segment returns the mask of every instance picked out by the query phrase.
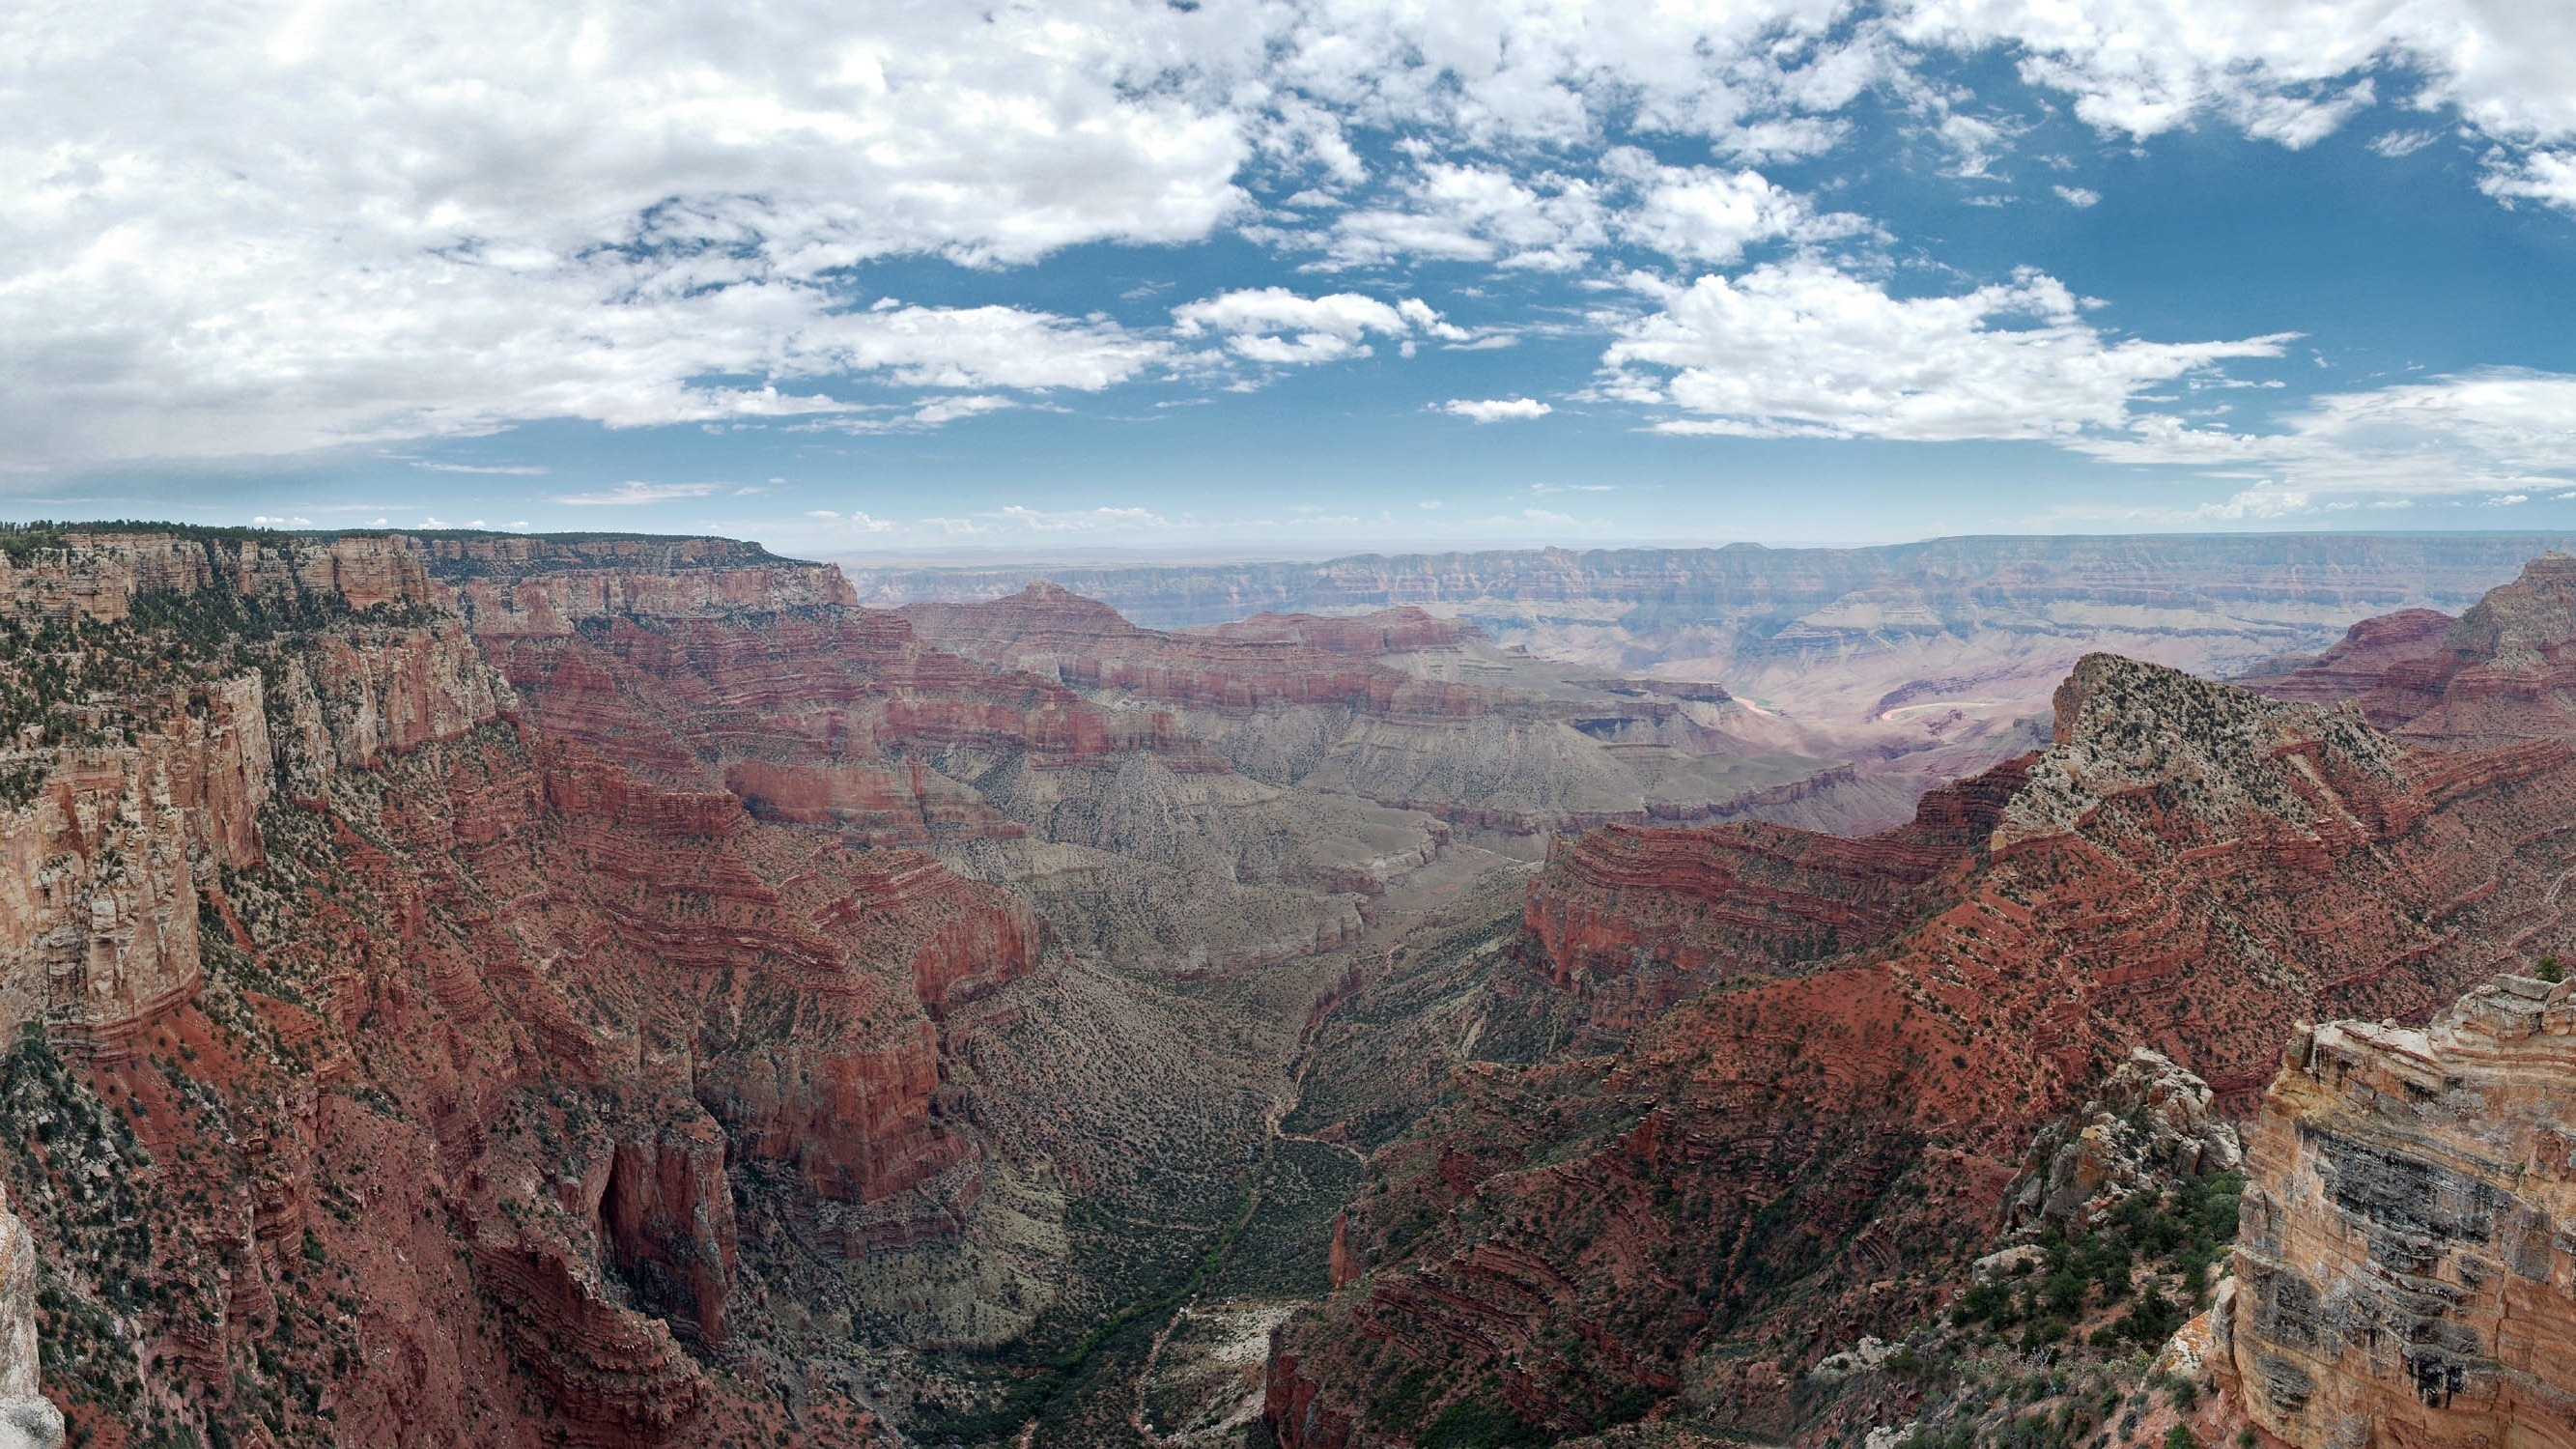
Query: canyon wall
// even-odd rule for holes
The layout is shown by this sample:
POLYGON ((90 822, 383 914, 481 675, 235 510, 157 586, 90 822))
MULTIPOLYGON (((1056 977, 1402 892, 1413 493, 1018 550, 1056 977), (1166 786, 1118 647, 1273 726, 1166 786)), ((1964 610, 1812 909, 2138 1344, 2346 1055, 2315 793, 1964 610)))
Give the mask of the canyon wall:
POLYGON ((1000 668, 1024 671, 1079 691, 1097 704, 1166 710, 1174 727, 1206 741, 1227 764, 1260 781, 1436 816, 1457 828, 1524 836, 1620 821, 1838 817, 1854 782, 1849 764, 1746 742, 1728 731, 1749 717, 1717 686, 1624 676, 1499 648, 1475 627, 1407 607, 1342 618, 1270 614, 1206 630, 1165 632, 1139 628, 1103 604, 1042 581, 992 603, 921 603, 900 610, 926 641, 1000 668))
POLYGON ((1260 610, 1337 616, 1409 606, 1471 623, 1501 645, 1593 669, 1720 684, 1751 707, 1731 730, 1752 749, 1850 763, 1854 778, 1825 801, 1763 818, 1857 835, 1903 823, 1920 794, 2046 743, 2020 723, 2046 713, 2049 694, 2084 653, 2111 652, 2220 678, 2267 667, 2278 655, 2322 652, 2356 619, 2411 607, 2460 612, 2534 556, 2571 545, 2565 535, 2271 535, 1972 537, 1863 548, 1551 549, 1353 557, 1310 562, 930 569, 877 560, 844 561, 859 597, 883 605, 996 599, 1041 576, 1157 629, 1212 624, 1260 610))
POLYGON ((1784 1435, 1797 1423, 1792 1383, 1813 1354, 1919 1320, 1994 1230, 2029 1143, 2137 1047, 2171 1058, 2240 1112, 2271 1077, 2288 1023, 2323 1012, 2421 1020, 2512 952, 2558 949, 2571 939, 2552 883, 2576 864, 2562 826, 2576 800, 2576 766, 2557 740, 2454 753, 2411 750, 2347 711, 2280 703, 2147 664, 2099 656, 2083 660, 2060 691, 2050 748, 1929 797, 1909 832, 1849 843, 1754 829, 1603 831, 1556 851, 1529 894, 1530 967, 1570 994, 1594 1031, 1592 1054, 1461 1063, 1447 1103, 1377 1155, 1341 1235, 1349 1285, 1281 1331, 1271 1364, 1270 1421, 1284 1445, 1401 1443, 1444 1421, 1517 1424, 1536 1434, 1581 1433, 1672 1403, 1753 1434, 1784 1435), (1637 1012, 1638 981, 1660 982, 1673 1004, 1637 1012))
POLYGON ((2576 1442, 2576 1240, 2570 1150, 2576 1129, 2569 1088, 2576 1070, 2576 985, 2506 974, 2418 1029, 2371 1021, 2335 1021, 2293 1033, 2251 1134, 2235 1275, 2211 1313, 2220 1382, 2267 1434, 2307 1449, 2388 1445, 2562 1445, 2576 1442))
POLYGON ((907 850, 856 851, 838 835, 762 825, 718 782, 628 763, 578 738, 579 707, 520 693, 486 655, 610 609, 623 617, 720 619, 839 601, 830 571, 583 544, 559 559, 514 541, 500 560, 434 560, 496 632, 479 642, 423 549, 397 538, 285 541, 119 534, 61 539, 17 564, 8 687, 19 724, 0 845, 19 866, 0 895, 0 995, 17 1048, 4 1070, 14 1184, 54 1268, 44 1327, 83 1367, 61 1390, 77 1435, 216 1430, 375 1443, 697 1442, 747 1430, 841 1443, 874 1431, 850 1399, 789 1411, 776 1385, 717 1367, 768 1327, 739 1313, 738 1187, 827 1260, 961 1235, 982 1188, 984 1149, 954 1123, 941 1018, 1031 970, 1041 936, 1025 902, 907 850))

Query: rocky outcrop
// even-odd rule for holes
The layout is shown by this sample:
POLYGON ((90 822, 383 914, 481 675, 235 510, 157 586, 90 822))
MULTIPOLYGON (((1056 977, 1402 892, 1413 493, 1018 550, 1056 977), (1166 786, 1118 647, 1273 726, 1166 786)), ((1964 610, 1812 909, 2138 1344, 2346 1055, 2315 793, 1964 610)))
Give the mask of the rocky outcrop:
POLYGON ((2236 1129, 2215 1112, 2213 1093, 2206 1083, 2155 1051, 2138 1046, 2075 1113, 2042 1129, 2034 1138, 2017 1177, 2007 1190, 2008 1210, 2017 1228, 2088 1228, 2133 1194, 2191 1178, 2236 1170, 2244 1159, 2236 1129))
POLYGON ((2409 609, 2358 621, 2339 640, 2320 655, 2286 660, 2230 681, 2272 698, 2330 706, 2365 694, 2377 687, 2390 669, 2433 657, 2458 619, 2432 609, 2409 609))
POLYGON ((2576 737, 2576 557, 2554 554, 2532 560, 2517 580, 2494 590, 2464 614, 2429 657, 2390 665, 2374 688, 2358 697, 2363 709, 2403 739, 2440 749, 2478 748, 2518 739, 2576 737))
POLYGON ((2571 1083, 2576 1074, 2576 986, 2507 974, 2418 1029, 2387 1022, 2339 1021, 2295 1031, 2251 1133, 2234 1280, 2210 1315, 2221 1381, 2265 1432, 2296 1446, 2576 1443, 2576 1236, 2570 1224, 2571 1083))
POLYGON ((2562 822, 2576 805, 2576 766, 2555 741, 2452 755, 2412 751, 2373 732, 2353 713, 2271 701, 2152 665, 2091 657, 2060 691, 2055 742, 2039 755, 1932 797, 1909 835, 1851 842, 1719 832, 1614 831, 1558 852, 1530 893, 1537 966, 1571 986, 1584 1010, 1689 961, 1723 984, 1653 1012, 1614 1050, 1527 1067, 1471 1062, 1451 1077, 1452 1102, 1376 1157, 1344 1238, 1360 1277, 1282 1334, 1274 1402, 1308 1407, 1273 1424, 1285 1445, 1340 1442, 1300 1424, 1347 1424, 1349 1443, 1416 1435, 1443 1413, 1511 1416, 1552 1434, 1596 1428, 1670 1394, 1748 1433, 1787 1434, 1796 1413, 1780 1363, 1895 1329, 1937 1306, 1934 1287, 1986 1241, 2021 1182, 2057 1175, 2028 1155, 2041 1127, 2139 1085, 2148 1126, 2068 1162, 2069 1199, 2091 1171, 2110 1181, 2128 1158, 2225 1156, 2205 1114, 2248 1099, 2270 1077, 2287 1023, 2320 1010, 2419 1020, 2487 971, 2500 949, 2551 950, 2567 940, 2552 884, 2576 865, 2562 822), (2144 1046, 2207 1086, 2122 1082, 2117 1073, 2144 1046), (1884 875, 1837 867, 1885 852, 1884 875), (1419 1384, 1401 1403, 1368 1385, 1419 1384))
POLYGON ((40 1393, 37 1293, 39 1289, 37 1256, 27 1224, 9 1210, 5 1193, 0 1193, 0 1449, 54 1449, 65 1441, 64 1422, 60 1410, 40 1393))

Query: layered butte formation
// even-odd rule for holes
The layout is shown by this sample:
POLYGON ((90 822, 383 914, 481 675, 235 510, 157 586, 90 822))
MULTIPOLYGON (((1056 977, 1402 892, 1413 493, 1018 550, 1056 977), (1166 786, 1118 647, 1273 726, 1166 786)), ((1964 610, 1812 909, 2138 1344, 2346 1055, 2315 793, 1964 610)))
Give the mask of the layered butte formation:
POLYGON ((1875 794, 1856 802, 1848 765, 1748 743, 1729 731, 1753 718, 1717 687, 1625 677, 1498 648, 1476 627, 1405 607, 1340 618, 1267 614, 1207 629, 1168 633, 1138 628, 1109 607, 1042 580, 998 602, 910 604, 900 611, 926 641, 983 662, 1062 683, 1105 705, 1166 710, 1243 774, 1266 783, 1433 815, 1457 827, 1522 836, 1624 820, 1692 821, 1765 814, 1832 824, 1877 807, 1875 794))
POLYGON ((2027 1144, 2139 1046, 2171 1058, 2241 1110, 2270 1077, 2289 1023, 2321 1012, 2419 1020, 2502 961, 2566 941, 2556 885, 2576 864, 2563 826, 2576 799, 2569 749, 2555 739, 2450 753, 2410 749, 2347 711, 2278 702, 2148 664, 2095 655, 2059 689, 2050 748, 1929 796, 1908 830, 1851 842, 1752 828, 1595 831, 1557 849, 1527 896, 1525 964, 1568 998, 1599 1054, 1466 1062, 1451 1078, 1449 1103, 1378 1155, 1339 1236, 1340 1292, 1281 1331, 1270 1367, 1268 1415, 1283 1445, 1410 1443, 1472 1425, 1537 1436, 1585 1432, 1659 1407, 1687 1406, 1741 1432, 1787 1434, 1799 1420, 1791 1386, 1824 1350, 1918 1321, 1987 1242, 2027 1144))
POLYGON ((1920 793, 2044 744, 2016 723, 2046 713, 2049 694, 2082 654, 2107 651, 2220 677, 2253 670, 2279 654, 2323 651, 2355 619, 2411 607, 2457 612, 2512 576, 2527 558, 2571 540, 2529 535, 2279 535, 1957 538, 1871 548, 1565 549, 1352 557, 1313 562, 986 569, 849 565, 859 596, 874 604, 995 599, 1043 574, 1150 627, 1213 625, 1257 611, 1341 615, 1409 606, 1468 621, 1504 645, 1596 668, 1721 684, 1749 708, 1730 729, 1756 749, 1852 762, 1856 779, 1842 817, 1789 820, 1854 833, 1902 824, 1920 793))
POLYGON ((2506 974, 2417 1030, 2387 1022, 2339 1021, 2294 1033, 2251 1135, 2235 1276, 2210 1313, 2220 1384, 2266 1433, 2300 1447, 2576 1443, 2576 1236, 2571 1236, 2570 1142, 2576 1138, 2576 985, 2506 974))

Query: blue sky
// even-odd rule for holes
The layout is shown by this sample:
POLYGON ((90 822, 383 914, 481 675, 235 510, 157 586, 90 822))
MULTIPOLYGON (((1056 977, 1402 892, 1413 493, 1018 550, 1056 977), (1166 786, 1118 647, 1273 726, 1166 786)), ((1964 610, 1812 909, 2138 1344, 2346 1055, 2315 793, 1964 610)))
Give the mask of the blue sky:
POLYGON ((1153 550, 1249 554, 1499 543, 1877 541, 1963 531, 2576 526, 2576 5, 2230 0, 1764 0, 1727 6, 1389 3, 662 6, 165 6, 138 3, 0 16, 0 177, 0 508, 19 516, 167 516, 210 523, 722 530, 802 553, 1153 550))

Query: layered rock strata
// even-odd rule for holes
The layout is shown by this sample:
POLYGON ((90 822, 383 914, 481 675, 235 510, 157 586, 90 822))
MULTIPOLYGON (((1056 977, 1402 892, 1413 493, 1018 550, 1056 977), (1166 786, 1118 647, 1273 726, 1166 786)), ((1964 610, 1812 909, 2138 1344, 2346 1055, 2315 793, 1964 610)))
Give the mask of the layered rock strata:
POLYGON ((2096 655, 2061 688, 2051 748, 1929 798, 1910 832, 1852 843, 1724 830, 1603 832, 1558 852, 1530 893, 1537 966, 1566 984, 1595 1026, 1602 1053, 1526 1067, 1470 1062, 1453 1076, 1452 1102, 1377 1156, 1343 1238, 1355 1282, 1283 1331, 1271 1367, 1272 1424, 1284 1444, 1321 1447, 1403 1440, 1450 1415, 1556 1433, 1598 1427, 1675 1396, 1750 1433, 1792 1429, 1790 1381, 1804 1356, 1901 1326, 1938 1303, 1938 1284, 1989 1241, 2036 1131, 2079 1106, 2141 1046, 2205 1080, 2216 1105, 2247 1102, 2270 1076, 2286 1024, 2321 1009, 2418 1020, 2488 971, 2499 950, 2564 942, 2552 883, 2576 864, 2562 826, 2576 793, 2568 748, 2554 740, 2452 754, 2410 750, 2346 712, 2276 702, 2157 667, 2096 655), (1629 1012, 1640 979, 1706 988, 1653 1012, 1629 1012))
POLYGON ((2507 974, 2420 1028, 2345 1020, 2295 1031, 2251 1133, 2235 1274, 2210 1315, 2222 1382, 2264 1432, 2297 1446, 2568 1444, 2576 1440, 2576 1226, 2570 1144, 2576 1141, 2576 985, 2507 974))
MULTIPOLYGON (((960 1233, 982 1186, 983 1150, 956 1126, 941 1019, 1033 967, 1040 933, 1025 904, 909 850, 856 851, 837 834, 762 824, 722 785, 590 747, 560 700, 530 710, 454 612, 422 549, 400 539, 280 540, 129 534, 57 536, 16 559, 6 702, 19 724, 0 843, 21 866, 0 890, 0 994, 17 1047, 0 1076, 12 1128, 9 1174, 52 1262, 44 1331, 81 1370, 66 1389, 77 1433, 330 1433, 347 1442, 642 1443, 795 1431, 835 1443, 873 1432, 848 1401, 789 1412, 774 1391, 711 1369, 736 1340, 737 1180, 756 1173, 808 1253, 844 1258, 960 1233)), ((590 600, 708 619, 832 591, 829 571, 607 553, 512 577, 513 621, 590 600)))
POLYGON ((1382 807, 1425 812, 1456 826, 1522 835, 1623 821, 1703 820, 1826 808, 1809 801, 1853 783, 1846 764, 1748 744, 1726 732, 1741 713, 1717 686, 1623 677, 1498 648, 1477 628, 1405 607, 1345 618, 1268 614, 1204 630, 1168 633, 1138 628, 1106 605, 1042 581, 992 603, 916 603, 901 611, 926 640, 984 662, 1059 682, 1102 704, 1167 710, 1239 771, 1269 784, 1362 798, 1382 807))
POLYGON ((33 1241, 26 1223, 9 1210, 5 1194, 0 1194, 0 1449, 56 1449, 65 1439, 61 1410, 40 1394, 40 1353, 38 1337, 39 1268, 33 1241))

